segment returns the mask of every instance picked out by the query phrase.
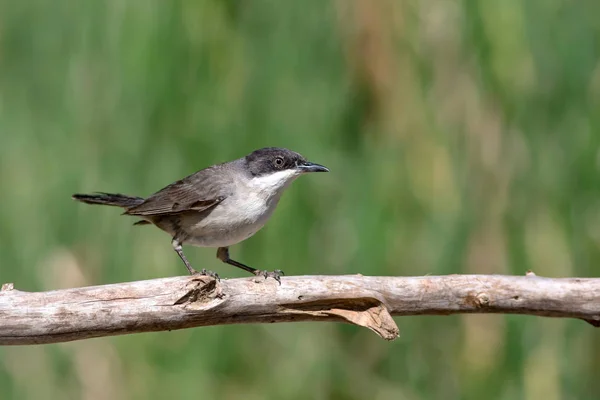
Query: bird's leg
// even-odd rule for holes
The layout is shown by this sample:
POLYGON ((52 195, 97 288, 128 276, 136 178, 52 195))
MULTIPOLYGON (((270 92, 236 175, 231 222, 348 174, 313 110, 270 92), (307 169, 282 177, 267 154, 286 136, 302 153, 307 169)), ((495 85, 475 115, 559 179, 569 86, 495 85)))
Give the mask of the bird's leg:
POLYGON ((191 275, 198 274, 198 270, 197 272, 191 265, 185 256, 180 242, 176 239, 175 238, 172 240, 172 244, 173 248, 181 259, 185 265, 191 275))
POLYGON ((258 276, 262 275, 266 278, 271 277, 278 281, 281 285, 281 281, 280 279, 282 275, 286 275, 280 270, 275 270, 271 272, 265 270, 265 271, 253 268, 237 261, 233 260, 229 257, 229 252, 228 247, 219 247, 217 253, 217 258, 223 262, 242 269, 255 275, 258 276))
POLYGON ((179 256, 185 265, 191 275, 201 274, 202 275, 210 276, 220 281, 219 275, 212 271, 204 269, 200 272, 196 271, 191 265, 185 256, 180 242, 174 238, 172 241, 173 248, 179 256))
POLYGON ((244 264, 231 259, 229 256, 229 252, 228 247, 219 247, 217 253, 217 258, 223 262, 237 267, 255 275, 259 275, 257 273, 258 270, 244 264))

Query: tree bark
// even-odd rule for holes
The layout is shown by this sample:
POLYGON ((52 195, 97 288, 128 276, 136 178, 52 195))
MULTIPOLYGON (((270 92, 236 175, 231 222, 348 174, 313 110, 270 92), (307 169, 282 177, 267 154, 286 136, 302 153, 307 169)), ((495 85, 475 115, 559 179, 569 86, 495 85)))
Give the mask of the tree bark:
POLYGON ((14 289, 13 284, 4 284, 0 293, 0 345, 19 345, 63 342, 88 338, 144 332, 171 330, 202 326, 242 323, 261 323, 307 321, 331 321, 351 323, 368 328, 386 340, 393 340, 400 334, 392 316, 419 315, 444 315, 464 313, 500 313, 583 319, 596 327, 600 326, 600 278, 546 278, 528 274, 527 276, 465 275, 410 277, 370 277, 359 275, 335 276, 302 276, 284 277, 280 285, 274 280, 254 277, 218 281, 206 276, 177 277, 44 292, 25 292, 14 289))

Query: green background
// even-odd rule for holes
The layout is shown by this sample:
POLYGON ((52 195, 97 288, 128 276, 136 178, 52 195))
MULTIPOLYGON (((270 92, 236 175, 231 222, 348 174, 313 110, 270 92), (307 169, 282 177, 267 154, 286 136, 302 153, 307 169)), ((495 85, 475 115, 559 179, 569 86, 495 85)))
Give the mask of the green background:
MULTIPOLYGON (((331 168, 331 173, 303 177, 291 186, 265 230, 231 249, 233 257, 254 266, 300 274, 417 275, 463 273, 523 274, 530 269, 542 276, 597 276, 600 271, 600 2, 556 0, 454 1, 314 0, 180 1, 2 0, 0 6, 0 282, 14 282, 17 289, 35 291, 182 275, 186 272, 163 231, 135 226, 117 210, 73 203, 71 193, 99 190, 146 196, 173 181, 208 165, 233 159, 264 146, 285 146, 331 168)), ((600 393, 600 332, 581 321, 517 316, 397 317, 402 336, 394 342, 384 342, 366 329, 338 324, 306 323, 213 327, 89 340, 64 344, 0 348, 0 390, 4 399, 158 399, 162 398, 285 399, 593 399, 600 393)), ((207 267, 226 277, 244 276, 244 272, 218 262, 214 249, 187 248, 187 256, 197 268, 207 267)))

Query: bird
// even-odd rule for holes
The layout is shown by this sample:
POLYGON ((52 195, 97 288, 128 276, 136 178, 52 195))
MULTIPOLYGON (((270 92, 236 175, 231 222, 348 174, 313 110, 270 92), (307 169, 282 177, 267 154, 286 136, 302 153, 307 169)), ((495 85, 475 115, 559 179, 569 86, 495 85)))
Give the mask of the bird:
POLYGON ((266 147, 254 151, 244 157, 227 162, 210 166, 168 185, 147 198, 116 193, 96 192, 89 194, 73 194, 72 199, 88 204, 114 206, 124 209, 123 215, 133 216, 140 219, 133 225, 153 225, 170 234, 172 247, 191 275, 201 274, 220 279, 218 274, 206 269, 198 271, 193 268, 183 252, 183 245, 217 248, 216 256, 222 262, 242 269, 254 275, 275 278, 281 285, 282 270, 269 271, 257 269, 230 258, 229 247, 245 240, 257 233, 267 222, 278 204, 283 193, 293 181, 302 175, 315 172, 329 172, 328 167, 308 161, 301 154, 285 148, 266 147))

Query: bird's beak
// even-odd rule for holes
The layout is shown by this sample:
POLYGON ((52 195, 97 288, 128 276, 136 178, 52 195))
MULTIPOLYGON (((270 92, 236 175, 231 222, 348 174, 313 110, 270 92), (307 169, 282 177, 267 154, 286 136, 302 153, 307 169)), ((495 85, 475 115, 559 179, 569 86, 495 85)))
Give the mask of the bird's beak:
POLYGON ((322 165, 310 162, 307 161, 297 166, 297 168, 300 172, 304 173, 313 172, 329 172, 329 169, 322 165))

